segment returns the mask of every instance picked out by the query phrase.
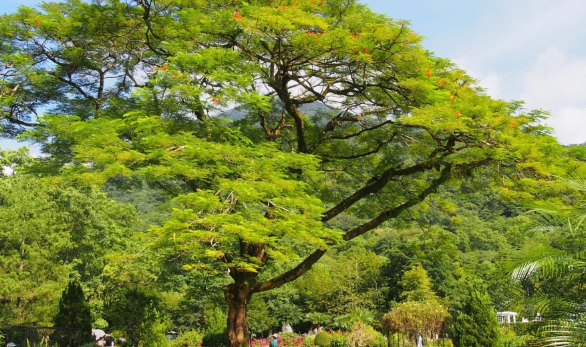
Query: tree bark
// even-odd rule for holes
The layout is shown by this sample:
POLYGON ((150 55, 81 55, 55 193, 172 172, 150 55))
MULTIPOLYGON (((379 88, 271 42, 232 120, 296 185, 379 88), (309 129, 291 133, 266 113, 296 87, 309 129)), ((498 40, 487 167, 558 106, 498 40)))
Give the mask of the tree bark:
POLYGON ((249 297, 249 289, 247 285, 243 285, 237 286, 234 282, 225 289, 225 296, 228 306, 227 330, 230 347, 243 347, 248 346, 249 340, 248 327, 246 317, 246 310, 249 297))
POLYGON ((246 315, 247 313, 247 304, 252 294, 251 289, 251 284, 248 279, 241 282, 232 283, 226 287, 224 293, 228 306, 227 330, 230 347, 248 347, 250 339, 246 315))

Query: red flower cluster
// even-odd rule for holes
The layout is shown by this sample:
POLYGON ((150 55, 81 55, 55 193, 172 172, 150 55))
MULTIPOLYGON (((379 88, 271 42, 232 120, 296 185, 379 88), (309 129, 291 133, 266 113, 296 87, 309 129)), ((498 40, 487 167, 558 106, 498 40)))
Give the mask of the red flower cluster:
POLYGON ((34 25, 35 27, 39 25, 40 24, 40 20, 38 18, 34 23, 34 25))
POLYGON ((360 38, 358 34, 352 33, 349 35, 353 38, 358 39, 360 38))
POLYGON ((166 71, 167 69, 166 65, 165 67, 164 65, 162 68, 162 71, 166 71))
POLYGON ((454 114, 456 117, 460 115, 461 113, 458 111, 457 110, 454 114))
POLYGON ((233 16, 234 19, 239 19, 243 18, 241 14, 237 11, 236 11, 233 16))
POLYGON ((430 69, 431 68, 427 68, 427 69, 426 73, 428 78, 430 78, 432 75, 430 69))
POLYGON ((220 101, 220 99, 218 98, 212 98, 212 102, 214 102, 219 103, 220 101))

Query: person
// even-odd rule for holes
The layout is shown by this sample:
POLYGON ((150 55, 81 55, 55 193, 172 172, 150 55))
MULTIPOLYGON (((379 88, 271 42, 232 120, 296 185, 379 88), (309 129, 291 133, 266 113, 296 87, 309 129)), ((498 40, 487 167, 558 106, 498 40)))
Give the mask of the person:
POLYGON ((423 347, 423 339, 422 335, 418 332, 417 335, 417 347, 423 347))
POLYGON ((115 347, 114 338, 110 335, 112 334, 106 334, 105 337, 105 347, 115 347))
POLYGON ((270 343, 270 347, 277 347, 278 345, 278 336, 277 334, 273 334, 272 336, 273 338, 271 342, 270 343))
POLYGON ((119 345, 123 347, 124 346, 126 345, 127 341, 125 338, 125 333, 120 333, 118 341, 119 341, 119 345))

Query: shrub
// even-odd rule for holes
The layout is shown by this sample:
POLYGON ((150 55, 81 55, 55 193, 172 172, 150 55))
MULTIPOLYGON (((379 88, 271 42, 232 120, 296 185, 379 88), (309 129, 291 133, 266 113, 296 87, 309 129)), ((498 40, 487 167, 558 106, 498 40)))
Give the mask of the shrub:
POLYGON ((225 347, 230 345, 228 337, 227 330, 221 331, 210 331, 206 332, 202 339, 201 343, 202 347, 225 347))
POLYGON ((384 336, 384 335, 377 331, 376 332, 376 339, 374 343, 371 347, 386 347, 387 345, 387 341, 384 336))
POLYGON ((352 330, 348 337, 348 347, 386 347, 387 343, 383 335, 376 331, 373 327, 366 325, 362 323, 355 323, 352 330))
POLYGON ((347 347, 348 343, 348 337, 347 339, 348 334, 347 332, 335 331, 331 331, 329 336, 330 338, 331 343, 330 347, 347 347))
POLYGON ((285 332, 280 334, 280 341, 279 345, 286 346, 293 346, 299 342, 301 342, 302 338, 298 334, 289 332, 285 332))
POLYGON ((303 346, 306 347, 311 347, 315 346, 314 339, 315 341, 315 336, 311 335, 310 335, 303 337, 303 346))
POLYGON ((194 330, 192 330, 187 332, 180 334, 178 338, 169 342, 168 347, 199 347, 202 343, 202 334, 194 330))
POLYGON ((204 335, 201 342, 202 347, 224 347, 230 345, 228 337, 227 330, 225 324, 227 316, 217 307, 209 318, 209 322, 208 329, 204 335))
POLYGON ((315 337, 314 341, 315 345, 319 346, 320 347, 329 347, 331 344, 330 338, 326 332, 319 332, 315 337))

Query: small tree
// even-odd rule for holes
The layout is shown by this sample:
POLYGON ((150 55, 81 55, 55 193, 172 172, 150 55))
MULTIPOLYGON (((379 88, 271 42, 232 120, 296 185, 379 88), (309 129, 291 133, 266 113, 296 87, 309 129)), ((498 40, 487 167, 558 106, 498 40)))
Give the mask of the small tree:
POLYGON ((498 342, 498 322, 487 293, 472 289, 464 306, 464 311, 457 316, 454 326, 454 335, 453 342, 455 347, 488 347, 497 346, 498 342))
POLYGON ((76 328, 81 329, 82 333, 80 342, 89 342, 91 339, 92 320, 89 305, 85 298, 83 290, 78 282, 71 281, 63 292, 62 296, 59 302, 59 310, 54 319, 54 326, 59 327, 76 328))
POLYGON ((436 301, 429 301, 421 302, 409 301, 400 304, 384 317, 384 324, 393 331, 399 332, 405 334, 413 334, 418 331, 424 336, 430 337, 435 335, 435 333, 439 332, 444 322, 449 315, 448 311, 436 301))
POLYGON ((405 272, 401 281, 401 284, 404 290, 400 296, 407 301, 417 301, 421 302, 428 301, 436 301, 438 298, 431 288, 431 282, 427 274, 427 272, 419 263, 410 270, 405 272))
POLYGON ((115 293, 109 305, 105 311, 105 315, 110 327, 114 330, 126 331, 129 346, 140 346, 144 345, 153 346, 161 346, 166 344, 166 340, 165 333, 168 327, 168 318, 160 312, 162 307, 159 296, 139 286, 133 287, 122 287, 115 293))
POLYGON ((391 330, 411 335, 419 331, 423 335, 428 337, 432 336, 440 330, 444 322, 449 315, 448 311, 438 302, 438 298, 432 289, 430 280, 425 269, 419 264, 404 273, 401 283, 405 290, 400 296, 408 300, 398 305, 389 313, 384 318, 384 324, 391 330))

